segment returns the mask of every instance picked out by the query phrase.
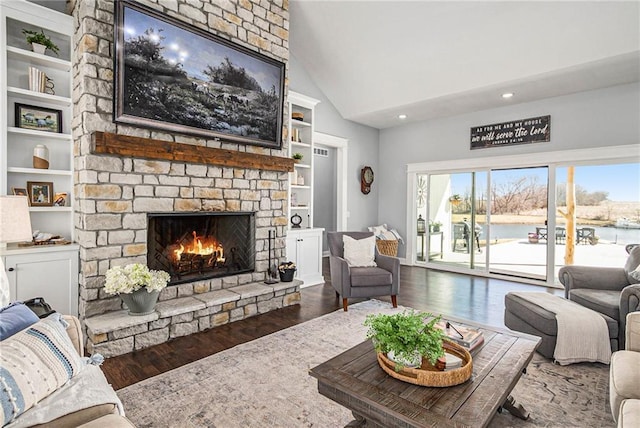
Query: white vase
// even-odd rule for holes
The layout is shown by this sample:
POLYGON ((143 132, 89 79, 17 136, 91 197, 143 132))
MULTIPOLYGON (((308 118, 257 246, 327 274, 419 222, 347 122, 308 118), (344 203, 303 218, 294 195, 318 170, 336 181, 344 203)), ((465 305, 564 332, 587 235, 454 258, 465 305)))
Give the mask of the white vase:
POLYGON ((421 366, 422 360, 422 356, 417 351, 414 355, 412 359, 405 359, 400 357, 396 357, 394 351, 389 351, 387 354, 387 358, 392 361, 399 364, 403 365, 405 367, 412 368, 416 368, 421 366))
POLYGON ((33 167, 37 169, 49 169, 49 151, 46 145, 39 144, 35 146, 33 153, 33 167))
POLYGON ((32 48, 33 52, 40 54, 44 54, 46 50, 47 49, 45 45, 40 44, 36 43, 32 43, 32 48))

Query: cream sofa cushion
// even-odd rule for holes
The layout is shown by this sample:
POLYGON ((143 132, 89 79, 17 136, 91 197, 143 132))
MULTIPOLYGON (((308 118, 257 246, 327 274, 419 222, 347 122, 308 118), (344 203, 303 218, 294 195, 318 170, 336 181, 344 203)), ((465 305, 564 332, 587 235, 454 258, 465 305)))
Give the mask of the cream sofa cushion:
POLYGON ((640 352, 637 352, 624 350, 613 353, 610 366, 610 404, 613 417, 617 418, 622 401, 626 399, 640 399, 640 364, 640 352))
POLYGON ((618 428, 629 427, 640 427, 640 400, 631 399, 627 399, 622 402, 619 413, 618 418, 618 428))

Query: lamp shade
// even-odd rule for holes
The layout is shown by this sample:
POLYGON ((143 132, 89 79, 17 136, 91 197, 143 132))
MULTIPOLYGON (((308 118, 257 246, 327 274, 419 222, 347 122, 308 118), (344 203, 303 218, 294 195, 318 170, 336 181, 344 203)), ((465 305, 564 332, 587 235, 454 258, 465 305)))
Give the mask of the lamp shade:
POLYGON ((4 243, 28 241, 32 241, 32 234, 29 210, 28 200, 26 196, 0 196, 0 243, 4 243))

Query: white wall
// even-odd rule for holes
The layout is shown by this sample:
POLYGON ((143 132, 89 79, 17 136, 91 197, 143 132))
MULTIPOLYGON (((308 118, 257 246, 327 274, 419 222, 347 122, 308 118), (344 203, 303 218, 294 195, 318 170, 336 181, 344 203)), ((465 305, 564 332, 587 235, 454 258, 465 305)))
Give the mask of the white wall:
MULTIPOLYGON (((640 84, 635 83, 559 97, 523 104, 510 104, 505 107, 452 117, 409 124, 380 131, 380 164, 376 178, 379 192, 378 221, 392 224, 401 234, 406 235, 407 201, 406 189, 407 183, 406 166, 411 163, 467 159, 505 155, 540 153, 562 150, 614 146, 640 143, 640 84), (551 142, 515 146, 470 150, 470 127, 491 124, 551 114, 551 142)), ((399 256, 405 255, 402 247, 399 256)))
POLYGON ((377 129, 362 125, 343 119, 321 90, 314 83, 306 71, 295 58, 291 53, 289 64, 289 89, 322 101, 315 108, 315 131, 348 139, 348 158, 347 195, 349 215, 346 230, 366 230, 367 227, 378 223, 378 201, 380 185, 380 180, 376 174, 372 190, 367 196, 360 192, 360 169, 366 165, 371 166, 376 173, 379 168, 378 156, 379 146, 379 133, 377 129))

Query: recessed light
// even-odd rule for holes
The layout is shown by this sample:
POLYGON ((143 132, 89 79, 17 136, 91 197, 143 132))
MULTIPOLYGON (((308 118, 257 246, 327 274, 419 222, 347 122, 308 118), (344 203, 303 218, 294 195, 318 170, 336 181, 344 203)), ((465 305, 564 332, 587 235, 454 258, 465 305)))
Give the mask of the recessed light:
POLYGON ((502 99, 503 98, 507 99, 513 97, 514 94, 512 93, 503 93, 502 95, 502 99))
POLYGON ((407 115, 405 114, 402 114, 398 115, 398 118, 402 120, 406 119, 407 117, 407 115))

